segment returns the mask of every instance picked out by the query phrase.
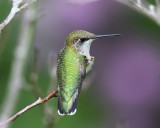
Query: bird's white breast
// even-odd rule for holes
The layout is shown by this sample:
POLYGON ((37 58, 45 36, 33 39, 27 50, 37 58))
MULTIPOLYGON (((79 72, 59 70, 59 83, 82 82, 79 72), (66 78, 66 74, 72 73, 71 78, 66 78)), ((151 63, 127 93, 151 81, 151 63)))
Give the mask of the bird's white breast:
POLYGON ((77 52, 78 50, 79 54, 86 56, 88 58, 90 58, 90 48, 91 44, 93 41, 93 39, 90 39, 88 40, 82 44, 82 45, 77 47, 77 52))

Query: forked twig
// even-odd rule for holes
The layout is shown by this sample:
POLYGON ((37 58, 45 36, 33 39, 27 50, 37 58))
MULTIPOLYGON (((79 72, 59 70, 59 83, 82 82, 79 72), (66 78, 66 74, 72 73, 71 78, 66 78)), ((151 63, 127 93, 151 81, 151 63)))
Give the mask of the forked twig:
MULTIPOLYGON (((30 3, 24 3, 21 7, 20 4, 24 1, 22 0, 12 0, 12 7, 10 12, 7 17, 0 25, 0 34, 2 30, 8 25, 18 12, 19 12, 29 6, 30 3)), ((36 2, 36 0, 32 0, 31 4, 32 2, 36 2)))
MULTIPOLYGON (((27 10, 25 12, 22 18, 21 30, 20 31, 19 40, 15 49, 14 54, 13 61, 12 63, 10 76, 7 88, 5 97, 2 104, 0 119, 0 122, 2 122, 6 120, 11 116, 13 111, 14 111, 16 104, 22 88, 24 84, 24 75, 26 68, 26 64, 30 50, 30 49, 33 44, 35 28, 35 24, 37 13, 37 7, 35 3, 35 6, 33 6, 27 10)), ((7 126, 3 128, 8 128, 8 125, 4 125, 7 126)))
POLYGON ((42 100, 39 96, 39 99, 33 103, 29 105, 20 111, 9 119, 7 121, 0 123, 0 127, 4 127, 3 126, 8 124, 12 122, 22 115, 22 114, 35 107, 41 104, 44 104, 45 103, 50 99, 54 97, 57 97, 58 91, 58 89, 56 90, 49 95, 43 99, 42 100))

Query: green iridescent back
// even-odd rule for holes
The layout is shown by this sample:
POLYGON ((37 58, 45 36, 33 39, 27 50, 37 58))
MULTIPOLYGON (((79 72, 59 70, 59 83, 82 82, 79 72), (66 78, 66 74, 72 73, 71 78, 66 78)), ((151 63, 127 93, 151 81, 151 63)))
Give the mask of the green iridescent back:
POLYGON ((66 113, 72 108, 73 102, 77 96, 73 96, 76 92, 81 83, 82 80, 84 76, 82 76, 81 68, 85 66, 85 60, 84 56, 81 55, 77 53, 77 52, 72 46, 72 48, 65 46, 59 54, 58 57, 57 73, 57 77, 59 89, 60 91, 59 95, 61 107, 66 113))

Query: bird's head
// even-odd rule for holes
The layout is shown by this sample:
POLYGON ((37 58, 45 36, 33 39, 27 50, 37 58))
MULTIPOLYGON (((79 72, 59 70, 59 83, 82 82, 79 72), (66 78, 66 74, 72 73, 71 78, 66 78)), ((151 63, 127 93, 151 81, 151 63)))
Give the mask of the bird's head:
POLYGON ((75 48, 79 54, 81 54, 85 56, 90 56, 89 51, 90 53, 90 47, 93 41, 96 39, 103 37, 116 36, 121 35, 119 34, 100 35, 96 35, 92 33, 82 30, 77 30, 73 32, 68 36, 68 37, 65 43, 67 46, 71 46, 75 48))

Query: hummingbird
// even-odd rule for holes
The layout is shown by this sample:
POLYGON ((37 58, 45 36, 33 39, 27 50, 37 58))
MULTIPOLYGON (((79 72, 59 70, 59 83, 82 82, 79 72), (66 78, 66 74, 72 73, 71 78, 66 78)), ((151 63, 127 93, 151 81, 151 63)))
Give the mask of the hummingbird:
POLYGON ((90 55, 90 47, 93 41, 97 39, 102 37, 119 36, 120 34, 99 35, 96 35, 86 31, 82 30, 76 30, 71 33, 67 38, 65 42, 64 48, 59 52, 57 60, 57 73, 58 89, 59 93, 58 98, 58 114, 62 116, 65 115, 73 115, 77 112, 78 99, 81 91, 82 83, 86 76, 91 70, 93 66, 94 62, 94 57, 90 55))

